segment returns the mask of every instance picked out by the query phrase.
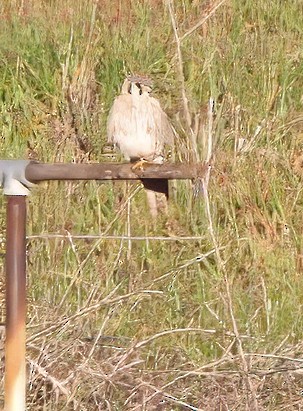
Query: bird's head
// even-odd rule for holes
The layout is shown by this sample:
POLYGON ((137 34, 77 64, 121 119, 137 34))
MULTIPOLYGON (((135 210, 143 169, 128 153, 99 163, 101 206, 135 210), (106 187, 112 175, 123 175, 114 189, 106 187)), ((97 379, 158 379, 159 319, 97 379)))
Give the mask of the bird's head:
POLYGON ((141 95, 145 93, 149 94, 152 90, 152 82, 149 78, 141 76, 128 76, 124 81, 122 88, 122 94, 126 94, 141 95))

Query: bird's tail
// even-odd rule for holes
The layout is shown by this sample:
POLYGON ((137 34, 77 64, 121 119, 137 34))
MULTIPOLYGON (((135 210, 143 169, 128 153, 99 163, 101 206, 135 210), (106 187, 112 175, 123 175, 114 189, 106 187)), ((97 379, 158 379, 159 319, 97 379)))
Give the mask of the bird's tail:
POLYGON ((141 180, 143 184, 145 189, 155 191, 153 192, 160 193, 165 194, 165 195, 168 200, 169 196, 169 192, 168 181, 167 179, 143 179, 141 180))
POLYGON ((167 202, 169 195, 168 184, 168 180, 164 179, 143 179, 142 182, 144 186, 146 192, 147 200, 150 211, 152 217, 156 218, 159 211, 166 214, 168 210, 167 209, 167 202))

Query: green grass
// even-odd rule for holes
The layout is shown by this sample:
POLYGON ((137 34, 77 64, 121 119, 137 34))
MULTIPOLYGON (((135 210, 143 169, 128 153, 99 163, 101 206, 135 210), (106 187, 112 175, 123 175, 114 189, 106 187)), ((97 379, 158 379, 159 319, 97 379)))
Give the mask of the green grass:
MULTIPOLYGON (((251 409, 243 376, 244 363, 240 345, 235 336, 234 317, 245 357, 251 369, 250 380, 256 391, 258 406, 277 411, 287 404, 297 410, 300 385, 292 368, 301 365, 285 357, 301 358, 303 333, 301 309, 303 301, 302 266, 302 75, 303 13, 301 1, 225 1, 204 25, 182 41, 183 75, 200 157, 206 153, 207 118, 206 111, 209 97, 216 99, 216 113, 212 132, 214 141, 213 164, 209 187, 209 199, 214 238, 211 234, 203 195, 194 199, 190 182, 175 183, 168 215, 153 223, 149 216, 143 189, 136 191, 137 184, 84 182, 74 183, 48 182, 33 189, 28 201, 28 235, 71 233, 69 238, 37 238, 28 240, 28 357, 32 367, 28 392, 28 407, 33 410, 90 409, 159 409, 163 396, 149 397, 158 389, 176 400, 165 399, 164 409, 182 410, 181 401, 200 409, 251 409), (127 235, 129 231, 136 236, 146 236, 145 241, 129 241, 118 239, 78 239, 71 237, 77 234, 127 235), (200 236, 201 239, 172 241, 149 240, 149 236, 200 236), (53 390, 55 381, 62 382, 67 391, 57 398, 53 390), (282 358, 247 357, 247 353, 273 354, 282 358), (235 151, 235 144, 245 138, 243 150, 235 151), (134 192, 128 217, 127 197, 134 192), (181 332, 161 335, 164 331, 176 329, 181 332), (214 236, 220 255, 215 253, 214 236), (266 375, 268 368, 278 373, 266 375), (100 331, 101 339, 93 344, 100 331)), ((10 1, 1 6, 0 61, 0 158, 35 158, 42 162, 64 162, 111 161, 103 152, 106 141, 106 122, 109 109, 125 75, 131 72, 147 74, 155 81, 155 93, 179 133, 175 154, 178 161, 186 161, 190 145, 181 93, 176 46, 167 6, 158 1, 108 2, 32 2, 10 1)), ((204 2, 174 1, 180 37, 203 18, 204 2)), ((1 237, 5 236, 5 198, 0 198, 1 237)))

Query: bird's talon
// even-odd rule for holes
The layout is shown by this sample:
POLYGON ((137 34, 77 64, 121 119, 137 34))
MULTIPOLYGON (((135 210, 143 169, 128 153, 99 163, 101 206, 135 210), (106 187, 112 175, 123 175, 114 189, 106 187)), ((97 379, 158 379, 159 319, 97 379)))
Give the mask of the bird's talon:
POLYGON ((130 168, 134 171, 144 171, 144 168, 145 170, 147 164, 149 164, 148 160, 142 159, 138 161, 130 168))

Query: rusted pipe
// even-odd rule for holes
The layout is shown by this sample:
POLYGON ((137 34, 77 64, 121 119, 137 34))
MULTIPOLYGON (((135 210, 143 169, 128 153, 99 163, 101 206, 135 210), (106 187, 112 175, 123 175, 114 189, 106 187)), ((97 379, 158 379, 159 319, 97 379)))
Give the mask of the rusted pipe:
POLYGON ((6 250, 6 330, 5 353, 5 411, 24 411, 26 407, 25 348, 26 296, 26 200, 25 196, 7 196, 6 250))
POLYGON ((142 170, 139 168, 134 170, 133 164, 126 163, 122 164, 118 163, 70 164, 57 163, 53 164, 47 164, 31 162, 25 169, 25 178, 31 182, 37 182, 47 180, 125 180, 152 179, 191 179, 204 176, 208 168, 208 164, 178 164, 166 163, 161 165, 153 164, 147 164, 142 170))

